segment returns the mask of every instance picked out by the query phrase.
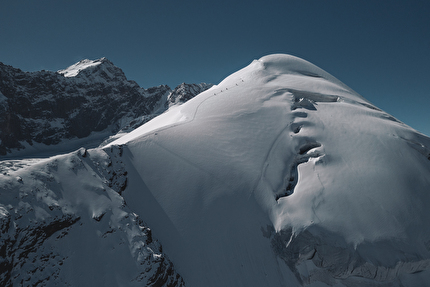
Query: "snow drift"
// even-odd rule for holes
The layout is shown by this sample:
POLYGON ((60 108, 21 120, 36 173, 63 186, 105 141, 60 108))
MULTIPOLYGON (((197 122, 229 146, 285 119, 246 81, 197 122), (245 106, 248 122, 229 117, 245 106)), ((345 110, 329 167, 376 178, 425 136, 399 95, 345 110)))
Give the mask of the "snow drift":
MULTIPOLYGON (((430 207, 430 140, 374 106, 331 75, 308 62, 289 55, 270 55, 254 61, 248 66, 183 104, 172 108, 140 127, 103 147, 82 152, 93 164, 85 164, 88 173, 96 175, 108 189, 82 183, 75 188, 77 197, 96 191, 123 205, 93 202, 94 196, 85 196, 85 201, 73 201, 73 195, 67 195, 74 206, 84 205, 89 214, 79 213, 80 217, 99 218, 102 210, 124 209, 126 213, 137 214, 149 226, 178 273, 162 282, 190 286, 421 286, 430 281, 430 217, 427 211, 430 207), (114 154, 119 161, 114 172, 100 172, 97 162, 114 154), (118 191, 114 198, 109 188, 118 191)), ((5 173, 2 180, 5 191, 12 175, 17 182, 12 190, 19 190, 20 181, 36 164, 5 173)), ((2 189, 2 203, 6 214, 17 213, 20 200, 7 203, 2 189)), ((51 169, 56 182, 70 181, 70 175, 51 169)), ((131 277, 121 277, 121 284, 132 285, 131 277)), ((164 274, 156 268, 148 274, 164 274)), ((55 160, 49 159, 36 170, 55 160)), ((89 236, 91 229, 87 228, 83 236, 89 236)), ((109 272, 122 273, 112 267, 109 272)), ((76 271, 69 264, 72 275, 76 271)))

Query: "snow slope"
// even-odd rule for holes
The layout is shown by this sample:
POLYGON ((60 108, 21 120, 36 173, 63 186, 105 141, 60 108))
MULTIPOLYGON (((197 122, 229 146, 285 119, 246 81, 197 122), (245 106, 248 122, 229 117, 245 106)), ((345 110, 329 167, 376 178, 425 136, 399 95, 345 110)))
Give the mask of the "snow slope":
POLYGON ((0 268, 0 283, 6 285, 137 286, 365 286, 427 286, 430 281, 430 139, 377 108, 329 74, 306 61, 287 55, 270 55, 257 60, 182 105, 174 105, 166 112, 119 138, 101 147, 44 159, 0 161, 0 268))
POLYGON ((355 284, 382 284, 414 286, 421 280, 429 279, 430 218, 427 211, 430 206, 430 139, 418 133, 377 108, 329 74, 306 61, 287 55, 270 55, 257 60, 186 103, 167 112, 110 144, 123 146, 125 167, 129 172, 129 184, 123 195, 130 208, 143 217, 155 232, 188 286, 277 286, 355 284))

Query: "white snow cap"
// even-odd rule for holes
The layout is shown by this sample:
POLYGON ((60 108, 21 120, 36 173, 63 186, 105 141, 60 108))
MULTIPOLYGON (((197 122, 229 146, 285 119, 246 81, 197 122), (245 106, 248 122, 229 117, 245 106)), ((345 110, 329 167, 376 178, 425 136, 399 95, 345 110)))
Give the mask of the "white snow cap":
POLYGON ((58 73, 63 75, 66 77, 74 77, 78 75, 80 71, 84 70, 88 68, 97 66, 104 62, 107 59, 104 57, 96 60, 92 60, 86 59, 82 60, 77 63, 72 65, 67 68, 66 69, 57 71, 58 73))
MULTIPOLYGON (((39 196, 46 202, 55 202, 65 210, 80 216, 83 225, 75 225, 62 240, 51 235, 49 244, 57 244, 59 251, 68 246, 60 279, 70 277, 73 286, 136 286, 142 282, 128 278, 144 278, 147 274, 134 275, 141 263, 130 257, 130 250, 139 250, 146 245, 139 227, 131 228, 132 211, 147 224, 178 272, 189 287, 245 286, 250 287, 299 286, 429 286, 430 279, 430 140, 373 105, 331 75, 307 61, 292 56, 276 54, 261 58, 183 104, 172 108, 140 127, 103 147, 50 159, 6 175, 0 172, 0 187, 14 186, 21 194, 1 193, 3 207, 7 205, 6 198, 26 214, 38 200, 29 201, 30 195, 39 196), (108 185, 117 178, 126 184, 124 192, 117 195, 108 185), (118 177, 106 178, 118 170, 118 177), (44 191, 50 186, 58 193, 44 191), (116 231, 103 232, 111 227, 116 231), (95 282, 101 276, 105 281, 95 282)), ((103 62, 85 60, 69 68, 70 75, 103 62)), ((42 209, 34 208, 38 220, 47 218, 42 209)), ((145 249, 142 258, 147 254, 157 258, 158 254, 145 249)), ((0 208, 0 219, 9 216, 4 208, 0 208)), ((51 212, 44 203, 45 212, 51 212)))
MULTIPOLYGON (((131 208, 141 215, 156 233, 189 286, 235 286, 235 282, 241 282, 245 286, 284 286, 287 272, 279 272, 283 265, 278 263, 272 253, 270 241, 265 239, 262 230, 270 226, 280 234, 292 229, 291 241, 305 230, 314 232, 313 244, 319 240, 328 246, 337 246, 337 238, 341 238, 347 255, 357 249, 370 253, 363 256, 371 262, 378 262, 387 270, 402 260, 404 250, 396 251, 397 242, 416 248, 408 253, 429 256, 425 246, 430 240, 429 192, 430 180, 430 140, 374 106, 328 73, 308 62, 293 56, 276 54, 259 59, 182 105, 170 110, 114 142, 110 145, 123 145, 125 157, 139 174, 139 179, 130 179, 125 198, 131 208), (378 254, 380 241, 389 251, 385 254, 378 254), (321 232, 333 235, 331 240, 321 232)), ((332 260, 341 267, 343 262, 321 249, 325 262, 332 260)), ((418 270, 421 262, 409 263, 418 270)))

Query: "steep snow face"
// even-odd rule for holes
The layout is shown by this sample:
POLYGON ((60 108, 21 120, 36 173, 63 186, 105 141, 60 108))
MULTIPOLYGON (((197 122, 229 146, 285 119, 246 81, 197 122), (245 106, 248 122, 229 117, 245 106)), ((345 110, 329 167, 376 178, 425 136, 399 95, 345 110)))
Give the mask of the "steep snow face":
POLYGON ((101 64, 101 63, 107 59, 103 58, 100 58, 102 59, 94 60, 84 59, 79 62, 74 64, 67 68, 63 70, 59 70, 58 73, 63 75, 66 77, 74 77, 78 75, 80 71, 81 71, 88 68, 97 66, 101 64))
POLYGON ((131 209, 142 216, 153 229, 188 286, 289 286, 323 284, 331 285, 384 284, 413 286, 430 278, 430 217, 427 211, 430 207, 430 140, 374 106, 334 77, 308 62, 289 55, 270 55, 257 60, 186 103, 165 113, 107 146, 121 145, 124 149, 124 163, 129 173, 129 181, 124 196, 131 209))

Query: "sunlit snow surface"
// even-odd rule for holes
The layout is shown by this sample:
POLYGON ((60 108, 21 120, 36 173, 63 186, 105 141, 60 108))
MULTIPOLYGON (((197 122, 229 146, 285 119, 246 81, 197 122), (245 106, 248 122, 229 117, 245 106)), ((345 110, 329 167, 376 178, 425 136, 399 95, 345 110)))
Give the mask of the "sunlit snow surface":
POLYGON ((66 77, 74 77, 78 75, 80 71, 84 70, 88 68, 93 67, 100 65, 105 58, 102 58, 98 60, 90 60, 86 59, 74 64, 67 68, 63 70, 59 70, 57 73, 62 74, 66 77))
MULTIPOLYGON (((141 257, 158 257, 158 251, 144 244, 145 233, 137 230, 134 215, 139 216, 149 227, 187 286, 424 286, 430 282, 430 149, 430 139, 403 124, 377 108, 326 72, 303 60, 287 55, 270 55, 254 61, 222 82, 180 106, 176 106, 153 120, 103 147, 49 159, 2 163, 4 191, 31 183, 34 187, 20 188, 20 194, 36 193, 39 206, 32 211, 40 221, 46 214, 40 210, 41 202, 58 206, 62 211, 80 216, 82 224, 71 229, 69 237, 56 246, 66 246, 65 267, 55 282, 73 282, 85 285, 85 277, 79 277, 78 273, 91 274, 85 267, 92 264, 95 272, 109 274, 102 283, 113 286, 139 284, 128 280, 141 272, 140 262, 152 264, 150 259, 136 260, 141 257), (116 195, 104 180, 115 172, 115 180, 124 183, 124 179, 116 175, 120 172, 127 177, 126 186, 121 195, 116 195), (73 255, 74 248, 81 248, 73 240, 85 241, 89 235, 88 246, 73 255), (105 241, 96 232, 107 232, 112 229, 105 241), (42 197, 47 185, 55 192, 42 197), (43 184, 44 177, 51 179, 51 183, 43 184), (85 263, 85 253, 92 259, 85 263), (122 265, 111 260, 124 260, 122 265), (111 248, 104 254, 103 247, 111 248)), ((13 204, 22 209, 25 199, 6 192, 0 207, 0 219, 13 213, 13 204)), ((98 283, 96 274, 86 286, 93 286, 98 283)))
MULTIPOLYGON (((323 70, 303 60, 288 55, 270 55, 254 61, 248 66, 181 106, 164 114, 111 144, 125 145, 125 156, 132 173, 125 197, 132 209, 145 218, 160 240, 188 286, 285 286, 298 283, 302 275, 304 283, 313 284, 328 273, 313 276, 314 262, 301 267, 299 260, 295 276, 273 251, 273 235, 267 227, 273 226, 276 231, 291 230, 291 238, 305 230, 328 244, 358 251, 360 255, 355 261, 368 260, 372 266, 359 267, 360 263, 338 260, 345 270, 323 281, 330 285, 341 282, 342 277, 358 275, 358 268, 369 268, 369 278, 396 284, 408 282, 404 274, 426 270, 428 266, 430 233, 428 212, 430 201, 430 140, 377 108, 323 70), (414 263, 403 270, 398 266, 409 260, 414 263), (385 253, 381 251, 381 246, 387 246, 385 253)), ((328 262, 340 255, 327 252, 328 262)))

